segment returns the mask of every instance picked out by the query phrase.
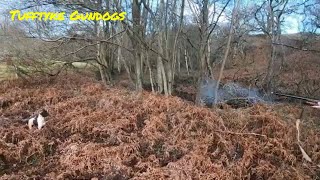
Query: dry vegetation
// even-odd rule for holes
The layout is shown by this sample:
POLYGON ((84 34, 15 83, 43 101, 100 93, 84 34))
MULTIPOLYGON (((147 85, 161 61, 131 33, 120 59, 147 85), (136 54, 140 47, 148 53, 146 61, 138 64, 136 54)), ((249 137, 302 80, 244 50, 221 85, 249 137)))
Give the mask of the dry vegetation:
POLYGON ((107 179, 241 179, 319 179, 320 175, 319 167, 320 161, 320 132, 314 124, 319 116, 319 112, 307 109, 300 128, 302 146, 313 161, 309 163, 304 159, 297 143, 295 123, 300 113, 299 107, 284 104, 272 105, 258 105, 245 109, 232 109, 226 105, 221 109, 211 109, 194 106, 177 97, 165 97, 145 92, 140 96, 119 87, 106 87, 92 79, 79 75, 62 74, 56 80, 43 78, 27 83, 17 80, 0 83, 0 95, 1 99, 0 118, 1 123, 0 132, 1 137, 0 144, 0 172, 3 179, 25 179, 29 178, 44 179, 88 179, 92 178, 107 179), (47 126, 41 131, 35 130, 29 131, 26 124, 20 124, 19 119, 27 117, 40 108, 48 106, 50 115, 47 126))
POLYGON ((71 2, 47 0, 38 1, 29 0, 22 4, 4 0, 4 6, 31 11, 83 11, 87 12, 117 10, 128 12, 128 18, 123 22, 102 22, 96 23, 92 21, 44 23, 39 21, 20 23, 10 22, 9 13, 0 12, 4 16, 0 24, 0 137, 0 179, 200 179, 289 179, 320 179, 320 111, 301 104, 275 102, 255 105, 244 108, 234 109, 224 103, 211 108, 196 106, 195 102, 199 104, 205 99, 218 99, 217 95, 201 94, 201 81, 209 74, 223 84, 231 81, 249 88, 258 88, 262 94, 277 91, 316 99, 320 99, 320 70, 319 55, 320 39, 314 30, 319 29, 319 0, 301 2, 287 0, 277 1, 271 0, 246 2, 226 0, 154 1, 115 1, 110 0, 71 2), (31 130, 20 120, 27 118, 44 107, 49 111, 48 124, 41 130, 31 130), (290 16, 299 19, 299 29, 314 32, 286 35, 284 30, 290 28, 285 22, 290 16))

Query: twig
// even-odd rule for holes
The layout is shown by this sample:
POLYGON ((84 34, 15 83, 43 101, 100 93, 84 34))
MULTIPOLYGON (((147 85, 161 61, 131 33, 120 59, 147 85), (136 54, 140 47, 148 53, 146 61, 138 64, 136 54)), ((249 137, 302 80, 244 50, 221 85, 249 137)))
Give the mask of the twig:
POLYGON ((32 161, 31 163, 27 162, 29 161, 29 157, 30 158, 38 152, 33 152, 32 154, 27 157, 26 157, 25 161, 28 165, 32 165, 32 161))
POLYGON ((226 133, 227 134, 242 135, 242 136, 245 135, 260 136, 261 137, 268 138, 266 135, 254 133, 240 133, 236 132, 226 131, 215 130, 215 132, 226 133))
POLYGON ((308 162, 312 162, 312 159, 310 157, 305 151, 300 144, 301 144, 300 137, 300 132, 299 128, 300 122, 299 118, 296 122, 297 136, 297 142, 299 147, 304 159, 308 161, 308 162))
POLYGON ((84 49, 88 47, 97 45, 99 43, 95 43, 93 44, 89 44, 82 47, 72 52, 66 54, 62 56, 55 59, 54 61, 57 61, 62 59, 70 55, 71 55, 75 54, 84 49))

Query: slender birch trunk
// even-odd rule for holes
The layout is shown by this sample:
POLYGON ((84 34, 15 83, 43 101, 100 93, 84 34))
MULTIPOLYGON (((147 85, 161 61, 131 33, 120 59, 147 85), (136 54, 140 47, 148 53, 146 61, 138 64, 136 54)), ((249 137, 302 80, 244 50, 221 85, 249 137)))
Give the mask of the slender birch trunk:
POLYGON ((237 15, 240 3, 239 5, 239 1, 241 0, 235 0, 235 4, 232 15, 231 23, 230 27, 228 40, 227 45, 226 51, 224 57, 220 71, 215 90, 215 99, 214 103, 217 104, 218 100, 218 93, 219 87, 223 74, 224 69, 229 53, 230 49, 231 41, 233 37, 234 31, 234 23, 237 17, 237 15))

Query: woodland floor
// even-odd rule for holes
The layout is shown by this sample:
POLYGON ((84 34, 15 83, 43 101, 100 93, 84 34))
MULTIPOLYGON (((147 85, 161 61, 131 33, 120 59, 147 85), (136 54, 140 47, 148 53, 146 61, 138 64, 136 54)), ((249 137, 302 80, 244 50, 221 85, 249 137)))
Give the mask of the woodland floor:
POLYGON ((16 80, 8 81, 0 84, 0 134, 2 138, 0 142, 0 171, 1 179, 111 179, 291 179, 320 179, 320 135, 319 122, 320 112, 306 107, 300 127, 300 135, 301 145, 313 162, 309 162, 304 159, 297 142, 296 120, 300 117, 301 107, 288 104, 279 104, 269 105, 259 104, 249 108, 235 109, 223 105, 223 109, 199 107, 177 97, 166 97, 145 92, 140 96, 131 91, 118 87, 105 87, 98 82, 90 78, 77 75, 66 75, 55 80, 49 79, 41 79, 27 83, 16 80), (46 105, 49 111, 48 124, 41 130, 29 130, 26 124, 20 123, 19 119, 25 118, 46 105))

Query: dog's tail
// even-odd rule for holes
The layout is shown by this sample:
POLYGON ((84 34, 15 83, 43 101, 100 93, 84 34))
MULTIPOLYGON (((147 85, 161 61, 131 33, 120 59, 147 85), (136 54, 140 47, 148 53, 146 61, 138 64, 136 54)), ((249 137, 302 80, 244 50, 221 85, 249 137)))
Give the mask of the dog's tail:
POLYGON ((22 119, 19 121, 23 122, 27 122, 31 119, 36 117, 36 115, 33 115, 27 118, 22 119))
POLYGON ((28 122, 30 118, 26 118, 24 119, 19 120, 22 122, 28 122))

